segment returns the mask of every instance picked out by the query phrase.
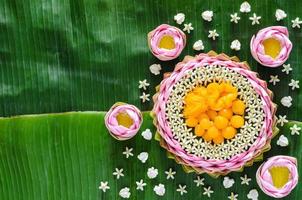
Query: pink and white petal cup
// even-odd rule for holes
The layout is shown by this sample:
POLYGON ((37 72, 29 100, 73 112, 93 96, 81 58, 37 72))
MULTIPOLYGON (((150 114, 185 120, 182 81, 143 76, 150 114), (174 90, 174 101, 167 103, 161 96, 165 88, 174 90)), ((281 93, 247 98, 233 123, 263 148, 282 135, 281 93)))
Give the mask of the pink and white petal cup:
POLYGON ((270 158, 257 169, 256 176, 257 182, 262 191, 268 195, 275 198, 281 198, 286 196, 294 189, 298 182, 298 177, 297 162, 296 158, 288 156, 275 156, 270 158), (290 173, 290 176, 288 182, 281 188, 276 188, 273 184, 272 178, 270 173, 269 170, 273 167, 287 167, 290 173))
POLYGON ((287 28, 282 26, 272 26, 260 30, 257 34, 253 36, 250 43, 250 47, 251 53, 255 60, 256 60, 261 64, 268 67, 276 67, 280 66, 286 62, 292 49, 292 44, 290 40, 289 39, 289 34, 287 28), (263 43, 265 40, 269 39, 272 38, 278 41, 279 41, 281 49, 280 50, 279 54, 274 58, 270 56, 265 54, 265 49, 263 43))
POLYGON ((105 124, 111 135, 113 137, 118 140, 127 140, 131 138, 136 135, 137 131, 138 132, 143 121, 143 118, 141 112, 138 108, 133 105, 122 103, 118 103, 114 104, 106 114, 105 117, 105 124), (121 125, 118 123, 117 116, 122 113, 126 114, 132 119, 133 123, 129 128, 121 125))
POLYGON ((186 44, 186 36, 181 30, 176 27, 165 24, 162 24, 155 29, 148 33, 148 43, 151 53, 160 60, 165 61, 171 60, 176 58, 179 56, 186 44), (169 36, 173 38, 175 46, 173 49, 169 49, 161 48, 160 49, 159 44, 161 40, 164 36, 169 36))

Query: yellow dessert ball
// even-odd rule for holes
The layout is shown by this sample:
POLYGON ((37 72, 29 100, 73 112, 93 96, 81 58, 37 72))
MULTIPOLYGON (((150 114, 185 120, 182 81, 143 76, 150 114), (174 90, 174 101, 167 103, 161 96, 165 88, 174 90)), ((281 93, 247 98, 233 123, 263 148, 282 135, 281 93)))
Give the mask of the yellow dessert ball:
POLYGON ((209 136, 210 137, 213 139, 214 138, 218 137, 220 133, 218 129, 214 126, 213 126, 209 128, 207 132, 207 133, 209 136))
POLYGON ((235 128, 239 128, 243 126, 244 124, 244 119, 243 117, 238 115, 234 115, 231 119, 230 121, 232 126, 235 128))
POLYGON ((196 117, 196 118, 202 113, 206 111, 207 109, 205 102, 202 102, 198 104, 190 104, 185 106, 183 113, 186 118, 192 117, 196 117))
POLYGON ((160 40, 158 46, 159 48, 171 50, 175 48, 175 43, 174 38, 168 35, 163 35, 160 40))
POLYGON ((222 130, 222 133, 223 137, 227 139, 231 139, 236 135, 237 131, 234 127, 230 126, 222 130))
POLYGON ((225 102, 224 102, 223 98, 219 98, 214 105, 210 105, 210 108, 213 110, 218 111, 222 110, 225 106, 225 102))
POLYGON ((217 83, 210 83, 207 87, 208 92, 219 91, 220 85, 217 83))
POLYGON ((205 131, 200 125, 197 125, 194 130, 194 132, 196 136, 200 137, 204 135, 205 131))
POLYGON ((213 123, 208 119, 205 118, 203 119, 199 122, 199 124, 203 129, 209 129, 212 125, 213 127, 213 123))
POLYGON ((215 91, 208 92, 208 96, 207 97, 209 104, 216 102, 217 99, 219 98, 220 94, 218 90, 213 90, 215 91))
POLYGON ((225 86, 225 87, 224 91, 228 93, 237 93, 237 88, 233 86, 231 85, 233 84, 227 83, 225 86))
POLYGON ((220 110, 218 114, 221 116, 226 117, 224 118, 230 119, 233 115, 232 109, 228 108, 227 108, 220 110))
POLYGON ((221 133, 215 138, 213 138, 213 142, 216 144, 219 144, 223 142, 224 140, 224 138, 221 133))
POLYGON ((207 89, 205 87, 201 86, 199 87, 197 87, 193 90, 194 94, 199 95, 205 97, 207 94, 207 89))
POLYGON ((231 94, 226 94, 228 95, 224 96, 225 107, 228 108, 232 107, 233 102, 236 98, 236 95, 232 93, 229 93, 231 94))
POLYGON ((226 82, 222 82, 221 84, 220 82, 219 89, 220 93, 223 93, 225 90, 225 88, 227 84, 226 82))
POLYGON ((185 122, 188 127, 195 127, 198 123, 199 122, 197 118, 191 117, 187 119, 186 120, 185 122))
POLYGON ((185 96, 184 101, 186 105, 193 103, 194 103, 200 99, 200 97, 199 96, 194 94, 194 93, 191 92, 189 93, 185 96))
POLYGON ((215 127, 219 129, 223 129, 227 127, 229 122, 228 119, 222 116, 217 116, 216 118, 215 116, 214 123, 215 127))
POLYGON ((129 128, 131 127, 133 123, 133 119, 129 116, 127 112, 119 112, 117 116, 116 115, 116 119, 118 123, 118 125, 125 126, 123 127, 129 128))
POLYGON ((233 103, 232 107, 232 111, 236 114, 241 115, 243 115, 245 110, 245 103, 241 100, 235 100, 233 103))
POLYGON ((210 106, 208 107, 215 106, 217 100, 218 99, 211 96, 208 96, 207 99, 207 105, 210 106))
POLYGON ((198 118, 200 122, 202 119, 209 119, 208 115, 205 113, 201 113, 198 118))
POLYGON ((212 138, 210 134, 207 132, 209 131, 205 132, 203 136, 202 137, 204 140, 208 142, 212 140, 212 138))
POLYGON ((217 112, 213 110, 208 110, 207 113, 208 117, 212 120, 214 120, 217 115, 217 112))

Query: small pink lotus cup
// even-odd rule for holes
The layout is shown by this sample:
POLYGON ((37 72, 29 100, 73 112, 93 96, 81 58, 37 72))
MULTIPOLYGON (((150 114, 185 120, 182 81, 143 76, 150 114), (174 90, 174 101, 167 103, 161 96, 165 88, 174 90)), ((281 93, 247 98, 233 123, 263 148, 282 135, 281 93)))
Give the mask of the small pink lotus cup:
POLYGON ((143 121, 143 118, 141 113, 139 109, 133 105, 122 103, 115 103, 106 114, 105 117, 105 124, 109 132, 112 136, 113 137, 118 140, 126 140, 131 138, 136 135, 137 131, 138 132, 143 121), (127 117, 128 123, 130 120, 129 126, 126 126, 119 123, 118 118, 118 117, 122 115, 127 117))
POLYGON ((162 24, 155 29, 148 33, 148 43, 151 53, 160 60, 165 61, 171 60, 176 58, 179 56, 186 44, 186 35, 179 29, 173 26, 168 25, 166 24, 162 24), (161 44, 162 46, 164 40, 168 43, 169 47, 162 47, 161 44))
POLYGON ((270 158, 258 168, 256 175, 257 182, 262 191, 268 195, 275 198, 281 198, 286 196, 294 189, 298 182, 298 177, 297 162, 296 158, 288 156, 275 156, 270 158), (289 174, 289 179, 287 183, 280 188, 275 187, 273 183, 273 179, 269 169, 273 168, 274 167, 284 167, 288 168, 289 174))
POLYGON ((282 65, 287 60, 292 49, 292 44, 289 38, 289 34, 287 28, 282 26, 272 26, 260 30, 257 34, 253 36, 250 43, 250 47, 251 53, 255 60, 256 60, 261 64, 268 67, 277 67, 282 65), (278 46, 276 51, 276 45, 278 46), (272 53, 274 55, 272 58, 272 53))

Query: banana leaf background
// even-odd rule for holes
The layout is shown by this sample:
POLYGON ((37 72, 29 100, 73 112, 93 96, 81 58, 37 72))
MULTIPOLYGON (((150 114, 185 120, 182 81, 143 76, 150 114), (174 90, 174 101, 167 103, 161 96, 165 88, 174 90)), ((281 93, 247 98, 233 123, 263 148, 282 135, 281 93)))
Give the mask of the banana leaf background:
MULTIPOLYGON (((0 0, 0 117, 0 152, 0 200, 79 199, 120 199, 117 192, 124 187, 130 187, 132 199, 209 199, 202 195, 203 189, 194 185, 195 174, 187 174, 172 160, 168 160, 165 152, 156 141, 146 141, 139 134, 129 141, 119 142, 110 137, 104 125, 104 114, 117 100, 133 104, 144 110, 144 123, 141 130, 148 128, 155 132, 148 112, 153 106, 152 102, 142 103, 139 98, 142 92, 138 88, 138 81, 144 79, 151 83, 148 92, 152 95, 155 91, 154 87, 160 83, 163 75, 155 76, 149 72, 149 65, 156 63, 160 63, 164 71, 172 71, 174 65, 186 55, 194 55, 198 53, 192 49, 193 42, 201 38, 205 45, 205 52, 211 50, 237 56, 242 60, 248 61, 252 69, 259 72, 261 78, 268 81, 271 75, 279 75, 280 81, 276 86, 268 85, 274 93, 274 101, 279 105, 277 114, 286 114, 291 121, 281 128, 280 134, 287 135, 290 143, 289 147, 281 148, 276 145, 276 137, 272 142, 272 149, 264 155, 264 160, 271 156, 281 154, 295 156, 299 162, 299 173, 302 173, 301 167, 302 163, 301 136, 291 136, 289 127, 296 122, 302 128, 301 120, 302 100, 299 89, 292 91, 288 85, 291 79, 302 81, 301 55, 302 47, 302 29, 291 29, 291 21, 297 17, 302 18, 302 2, 298 0, 272 0, 250 1, 252 12, 247 14, 240 13, 241 19, 237 25, 230 23, 229 14, 239 11, 241 0, 190 0, 186 1, 174 0, 0 0), (294 46, 288 62, 294 70, 288 75, 281 72, 282 67, 274 69, 262 67, 252 57, 249 50, 249 39, 260 29, 272 25, 287 25, 294 46), (178 11, 186 14, 185 23, 193 23, 194 31, 187 35, 187 45, 179 59, 167 62, 161 62, 152 56, 147 46, 146 34, 162 23, 178 26, 172 18, 178 11), (166 195, 161 198, 154 194, 153 187, 162 182, 166 187, 166 195), (154 180, 148 180, 146 173, 147 169, 152 166, 159 168, 159 176, 154 180), (281 97, 290 95, 293 97, 293 106, 288 109, 279 104, 281 97), (203 21, 200 13, 205 10, 214 10, 214 17, 212 22, 203 21), (277 22, 274 15, 277 8, 285 10, 288 16, 282 22, 277 22), (242 47, 238 53, 230 50, 230 42, 235 39, 240 39, 242 47), (166 180, 164 171, 171 167, 177 172, 175 180, 166 180), (253 26, 248 18, 254 12, 261 16, 261 24, 253 26), (117 180, 111 175, 116 167, 124 169, 125 177, 117 180), (141 151, 149 152, 149 160, 143 165, 136 157, 141 151), (148 183, 144 191, 136 191, 135 181, 142 179, 148 183), (215 42, 207 38, 208 30, 216 29, 220 36, 215 42), (109 181, 110 190, 104 193, 98 189, 99 181, 109 181), (122 154, 126 146, 134 148, 134 157, 127 159, 122 154), (183 196, 175 192, 179 184, 186 184, 188 193, 183 196)), ((232 188, 224 189, 222 183, 223 178, 214 179, 206 175, 202 175, 205 179, 205 185, 215 189, 211 199, 226 199, 231 192, 240 194, 238 199, 245 199, 249 190, 256 188, 259 193, 259 200, 272 199, 260 191, 255 180, 255 173, 260 162, 247 168, 241 173, 229 174, 236 182, 232 188), (239 177, 245 174, 253 179, 249 186, 241 186, 239 177)), ((302 190, 300 183, 286 199, 298 200, 302 190)))

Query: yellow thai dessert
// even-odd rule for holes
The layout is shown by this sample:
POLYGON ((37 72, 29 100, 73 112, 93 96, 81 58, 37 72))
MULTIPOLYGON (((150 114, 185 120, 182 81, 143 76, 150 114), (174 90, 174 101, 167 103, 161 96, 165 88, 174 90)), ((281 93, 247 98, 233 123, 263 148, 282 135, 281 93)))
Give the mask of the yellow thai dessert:
POLYGON ((186 96, 184 100, 184 108, 183 115, 186 120, 186 125, 189 127, 193 127, 195 135, 202 138, 207 141, 212 141, 216 144, 222 143, 226 139, 232 139, 236 134, 238 129, 244 125, 244 120, 245 104, 242 100, 238 99, 238 89, 228 82, 216 83, 209 83, 206 87, 202 86, 195 87, 191 92, 189 92, 186 96))

